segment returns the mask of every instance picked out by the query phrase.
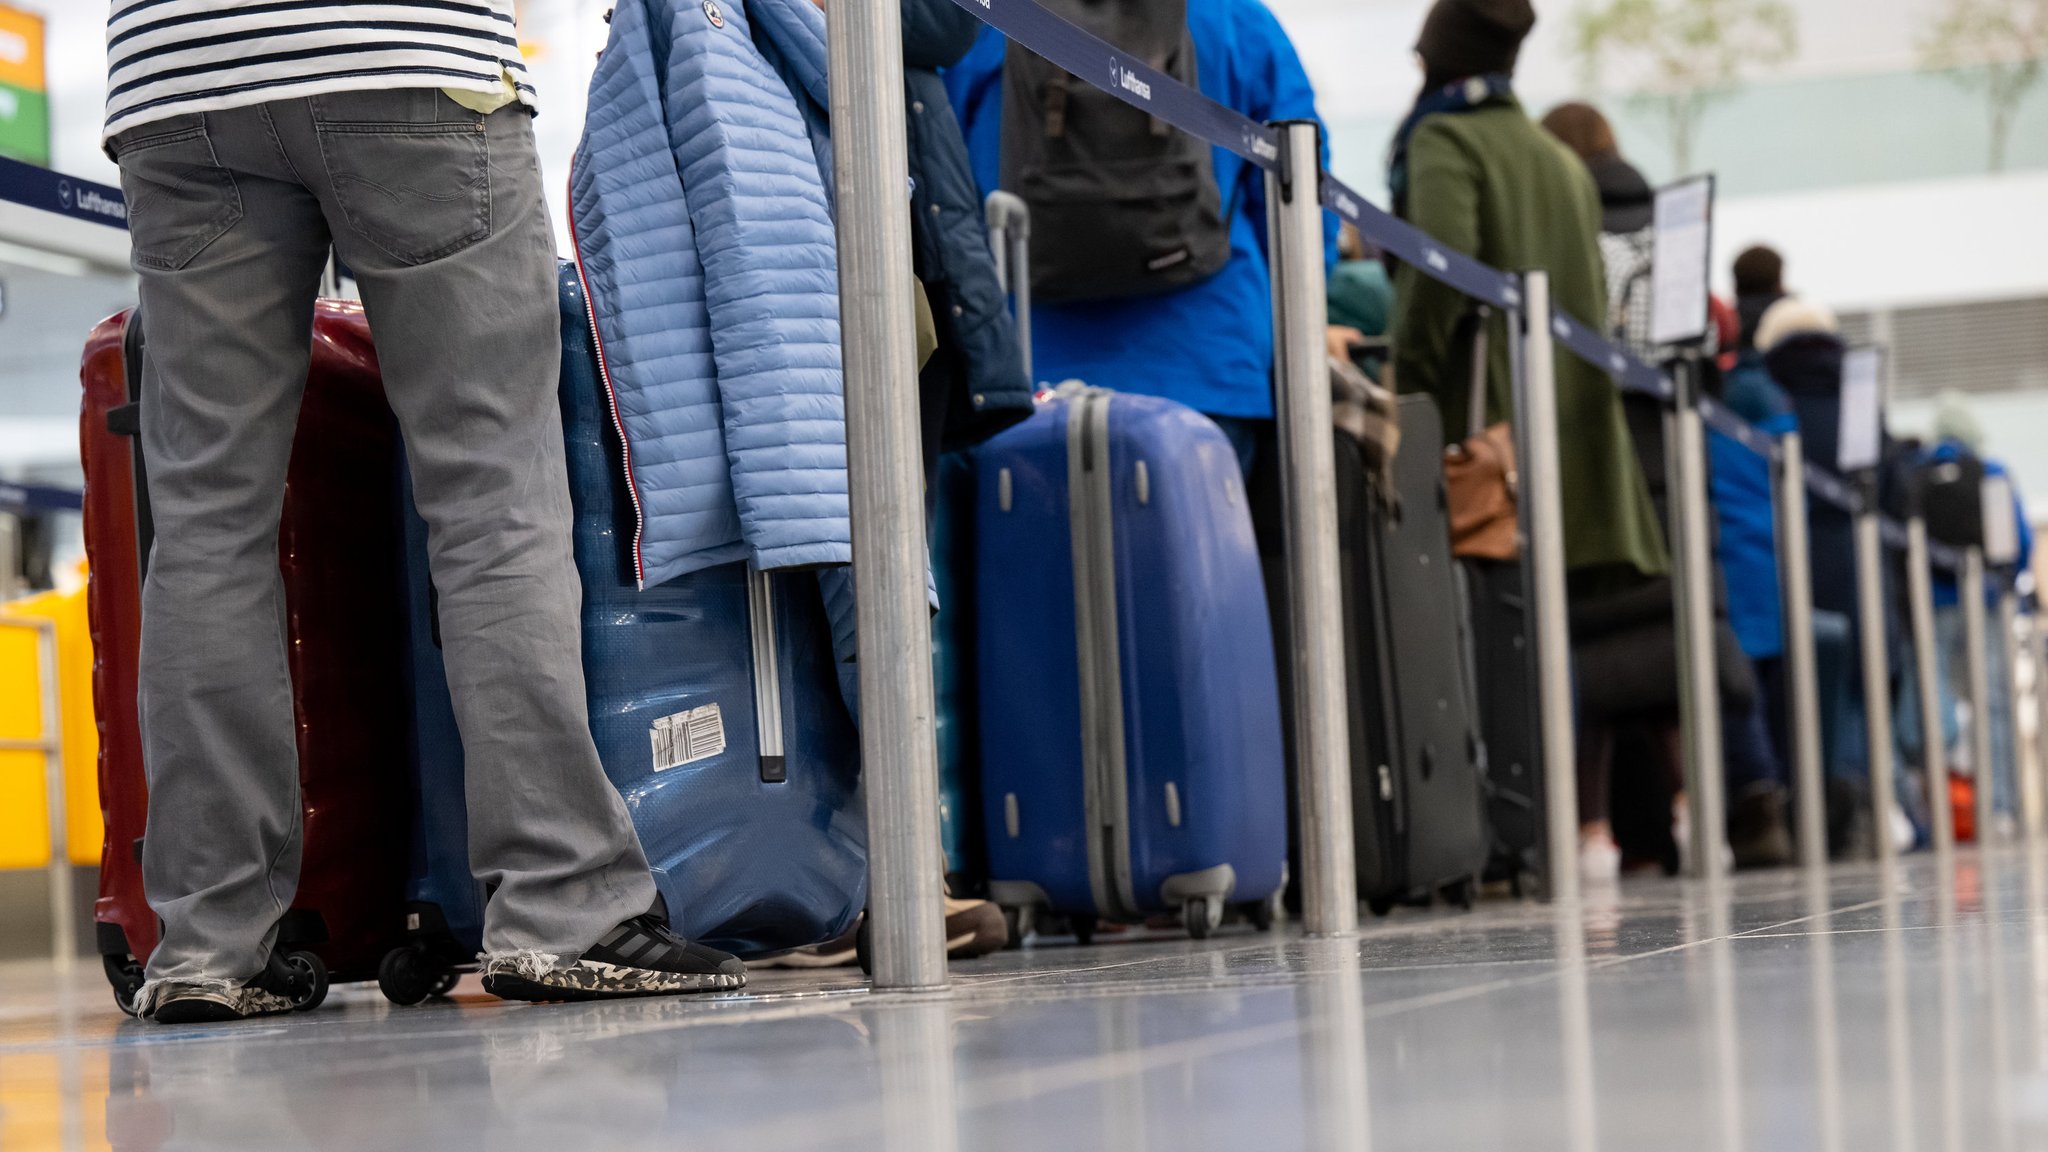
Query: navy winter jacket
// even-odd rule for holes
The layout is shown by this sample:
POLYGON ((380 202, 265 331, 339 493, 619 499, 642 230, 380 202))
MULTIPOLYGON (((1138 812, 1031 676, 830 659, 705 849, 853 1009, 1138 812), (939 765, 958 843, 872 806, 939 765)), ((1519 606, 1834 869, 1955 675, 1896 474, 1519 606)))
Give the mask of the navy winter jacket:
POLYGON ((1032 414, 1032 390, 1024 372, 1015 327, 995 272, 982 205, 962 132, 938 70, 956 64, 973 46, 984 25, 950 0, 902 0, 901 14, 906 85, 909 173, 913 184, 913 268, 927 290, 941 346, 921 378, 927 421, 927 448, 954 449, 977 443, 1032 414))

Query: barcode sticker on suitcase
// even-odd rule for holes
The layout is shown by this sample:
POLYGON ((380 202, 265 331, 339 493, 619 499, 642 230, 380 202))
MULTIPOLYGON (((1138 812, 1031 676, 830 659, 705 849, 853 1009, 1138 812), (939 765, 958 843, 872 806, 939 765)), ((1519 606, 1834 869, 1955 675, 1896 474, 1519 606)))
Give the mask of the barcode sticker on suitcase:
POLYGON ((655 720, 650 730, 654 772, 660 772, 720 754, 726 749, 726 741, 720 707, 715 703, 655 720))

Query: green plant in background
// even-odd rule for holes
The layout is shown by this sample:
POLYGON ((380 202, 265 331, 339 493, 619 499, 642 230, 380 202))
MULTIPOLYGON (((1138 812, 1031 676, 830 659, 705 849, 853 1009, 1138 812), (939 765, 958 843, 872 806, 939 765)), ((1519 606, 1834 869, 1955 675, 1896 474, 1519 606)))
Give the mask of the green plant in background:
POLYGON ((1948 73, 1963 87, 1983 91, 1990 120, 1989 170, 1998 173, 2005 165, 2014 118, 2027 93, 2041 80, 2048 61, 2048 0, 1946 0, 1938 17, 1932 21, 1920 48, 1924 68, 1948 73))
POLYGON ((1653 108, 1663 118, 1676 176, 1693 172, 1699 125, 1711 104, 1735 91, 1748 71, 1776 67, 1791 58, 1797 49, 1797 23, 1791 8, 1781 0, 1593 0, 1575 10, 1571 22, 1571 50, 1587 87, 1598 90, 1609 77, 1636 102, 1653 108))

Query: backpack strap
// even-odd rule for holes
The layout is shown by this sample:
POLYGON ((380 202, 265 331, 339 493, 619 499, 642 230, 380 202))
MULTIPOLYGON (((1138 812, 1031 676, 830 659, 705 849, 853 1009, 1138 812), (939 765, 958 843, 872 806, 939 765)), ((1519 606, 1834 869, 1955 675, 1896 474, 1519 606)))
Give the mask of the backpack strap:
POLYGON ((1048 139, 1060 139, 1066 134, 1066 121, 1072 75, 1062 70, 1055 69, 1047 79, 1043 92, 1043 103, 1045 134, 1048 139))

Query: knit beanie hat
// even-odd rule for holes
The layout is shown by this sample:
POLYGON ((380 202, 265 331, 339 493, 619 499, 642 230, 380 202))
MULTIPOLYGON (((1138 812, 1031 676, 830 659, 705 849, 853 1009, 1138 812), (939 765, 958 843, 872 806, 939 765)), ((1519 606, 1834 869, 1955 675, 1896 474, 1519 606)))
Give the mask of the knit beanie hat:
POLYGON ((1836 335, 1840 329, 1835 315, 1823 305, 1792 296, 1778 299, 1763 315, 1756 332, 1756 347, 1767 354, 1784 342, 1796 336, 1814 334, 1836 335))
POLYGON ((1490 73, 1513 74, 1521 45, 1535 24, 1536 16, 1529 0, 1437 0, 1425 19, 1416 47, 1432 82, 1445 83, 1490 73))

